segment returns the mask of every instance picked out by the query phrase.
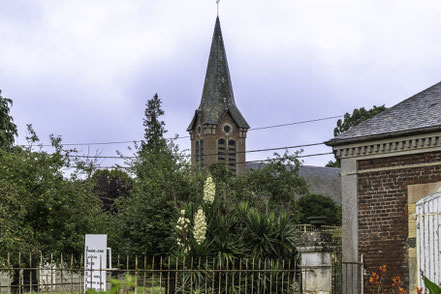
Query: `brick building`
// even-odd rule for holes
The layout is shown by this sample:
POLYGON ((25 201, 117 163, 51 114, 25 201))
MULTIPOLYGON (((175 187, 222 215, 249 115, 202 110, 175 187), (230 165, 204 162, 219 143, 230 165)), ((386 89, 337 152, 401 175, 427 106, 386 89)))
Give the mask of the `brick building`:
MULTIPOLYGON (((411 293, 416 293, 417 274, 421 266, 417 264, 415 206, 417 201, 437 191, 441 186, 441 83, 438 83, 390 108, 327 142, 341 162, 343 225, 343 261, 358 262, 363 254, 366 273, 374 271, 382 264, 387 264, 389 276, 400 275, 411 293)), ((386 287, 390 287, 390 280, 385 280, 386 287)))
POLYGON ((224 44, 220 24, 219 18, 217 17, 214 30, 208 63, 201 101, 187 130, 190 134, 191 142, 191 148, 192 164, 203 167, 208 166, 214 163, 224 163, 234 172, 245 172, 245 161, 246 139, 247 131, 250 127, 239 110, 235 102, 224 44))

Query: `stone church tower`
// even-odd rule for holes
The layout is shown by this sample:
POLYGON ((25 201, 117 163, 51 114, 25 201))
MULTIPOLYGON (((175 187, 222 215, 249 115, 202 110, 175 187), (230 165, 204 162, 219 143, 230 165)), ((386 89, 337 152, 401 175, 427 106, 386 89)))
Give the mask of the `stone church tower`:
POLYGON ((192 164, 202 167, 206 167, 216 163, 225 164, 229 169, 235 173, 241 173, 245 171, 245 145, 247 131, 250 127, 240 112, 235 103, 232 86, 221 29, 219 18, 217 17, 213 35, 201 102, 187 130, 190 134, 191 140, 191 152, 192 164))

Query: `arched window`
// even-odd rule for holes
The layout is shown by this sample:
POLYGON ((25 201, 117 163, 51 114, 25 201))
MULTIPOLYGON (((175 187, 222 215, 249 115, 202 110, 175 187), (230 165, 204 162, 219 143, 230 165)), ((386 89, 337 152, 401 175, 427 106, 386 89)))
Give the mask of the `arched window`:
POLYGON ((228 167, 231 171, 236 172, 236 141, 232 139, 230 139, 228 143, 228 157, 227 155, 228 161, 228 167))
POLYGON ((219 139, 218 140, 218 147, 217 145, 218 153, 218 162, 220 162, 224 163, 226 158, 226 152, 225 139, 221 138, 219 139))

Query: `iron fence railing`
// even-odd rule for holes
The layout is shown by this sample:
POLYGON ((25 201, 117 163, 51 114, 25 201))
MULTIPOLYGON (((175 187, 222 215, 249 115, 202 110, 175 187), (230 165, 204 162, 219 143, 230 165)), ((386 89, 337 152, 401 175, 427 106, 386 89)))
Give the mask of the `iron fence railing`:
MULTIPOLYGON (((16 293, 20 294, 37 292, 82 293, 88 288, 95 285, 89 284, 93 280, 86 278, 92 276, 100 282, 95 284, 102 285, 101 281, 106 281, 105 289, 109 290, 111 286, 110 279, 116 279, 123 280, 128 274, 132 277, 137 287, 133 289, 133 294, 144 293, 217 293, 303 293, 304 286, 302 278, 307 273, 322 269, 311 267, 300 266, 296 259, 229 259, 207 258, 189 259, 174 257, 117 257, 111 265, 103 265, 99 268, 84 268, 84 262, 83 257, 77 258, 73 256, 59 258, 19 254, 14 256, 10 255, 0 259, 0 293, 16 293)), ((347 263, 335 262, 332 266, 332 293, 338 294, 347 293, 361 293, 361 263, 347 263)))
POLYGON ((102 285, 101 281, 107 281, 106 285, 98 286, 98 290, 110 289, 110 279, 123 279, 127 275, 131 275, 137 286, 133 293, 301 293, 301 271, 296 260, 250 259, 229 259, 207 258, 189 259, 173 257, 146 257, 124 258, 124 263, 121 258, 117 258, 116 263, 108 267, 92 268, 84 268, 82 258, 76 259, 72 256, 67 260, 62 257, 56 260, 52 256, 47 258, 30 256, 25 257, 21 253, 16 259, 10 255, 2 260, 0 267, 0 293, 7 293, 58 292, 83 293, 87 288, 102 285), (92 284, 93 278, 86 277, 92 277, 99 279, 99 283, 92 284))

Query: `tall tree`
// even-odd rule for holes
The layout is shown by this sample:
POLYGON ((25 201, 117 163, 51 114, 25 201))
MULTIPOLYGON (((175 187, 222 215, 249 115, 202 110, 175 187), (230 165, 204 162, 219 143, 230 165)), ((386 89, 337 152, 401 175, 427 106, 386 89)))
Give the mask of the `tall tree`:
POLYGON ((151 254, 167 254, 173 246, 174 242, 173 234, 174 234, 176 207, 181 200, 188 197, 192 190, 192 184, 189 180, 189 165, 184 161, 184 157, 178 152, 177 147, 163 137, 165 130, 165 125, 161 118, 164 112, 161 108, 161 101, 157 94, 146 103, 144 123, 145 131, 144 140, 138 149, 137 156, 130 164, 130 173, 136 176, 130 197, 117 199, 118 214, 113 218, 114 223, 112 226, 113 232, 109 232, 110 240, 112 247, 117 248, 117 253, 134 255, 151 254))
POLYGON ((167 144, 163 136, 166 132, 165 127, 164 129, 165 124, 160 118, 164 113, 161 107, 162 102, 159 98, 157 92, 153 98, 148 100, 146 106, 145 113, 145 117, 143 123, 144 128, 145 126, 144 139, 146 140, 141 143, 142 151, 148 150, 156 152, 163 148, 167 144))
MULTIPOLYGON (((353 110, 352 114, 346 113, 344 115, 343 122, 340 118, 337 122, 337 126, 334 129, 334 136, 337 136, 348 130, 352 127, 357 125, 366 120, 380 113, 387 108, 383 105, 378 107, 374 105, 371 109, 367 110, 363 107, 359 108, 353 110)), ((340 167, 340 162, 337 160, 334 161, 330 160, 326 165, 326 167, 340 167)))
POLYGON ((2 91, 0 89, 0 147, 3 148, 12 146, 15 140, 14 138, 17 134, 17 127, 13 122, 13 118, 9 115, 10 109, 9 107, 12 106, 12 100, 1 96, 2 91))

